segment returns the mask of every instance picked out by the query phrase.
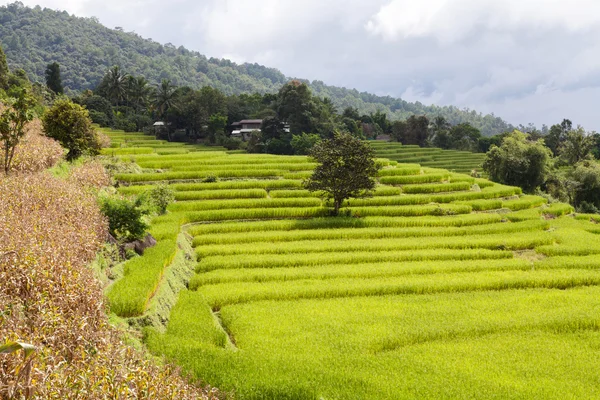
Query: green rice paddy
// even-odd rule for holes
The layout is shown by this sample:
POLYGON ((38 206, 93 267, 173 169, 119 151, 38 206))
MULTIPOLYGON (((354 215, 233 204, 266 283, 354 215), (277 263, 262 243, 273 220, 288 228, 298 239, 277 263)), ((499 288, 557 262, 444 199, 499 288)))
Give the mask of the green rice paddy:
POLYGON ((369 142, 374 149, 378 157, 386 158, 401 163, 417 163, 425 167, 443 168, 455 172, 460 173, 469 174, 474 170, 481 174, 482 171, 482 165, 485 158, 485 153, 474 153, 467 151, 450 150, 428 147, 421 147, 414 145, 405 145, 395 142, 369 141, 369 142))
POLYGON ((151 231, 160 244, 125 264, 124 275, 107 292, 112 312, 124 317, 142 317, 161 284, 165 269, 179 249, 174 239, 183 230, 194 248, 195 266, 187 289, 180 292, 165 330, 147 329, 145 342, 151 350, 181 366, 191 377, 244 399, 589 399, 600 398, 600 374, 595 367, 600 360, 600 230, 596 216, 573 215, 572 207, 535 196, 523 196, 519 190, 456 172, 470 172, 471 157, 460 152, 427 154, 414 146, 377 145, 377 156, 401 162, 380 161, 384 166, 372 197, 346 201, 341 217, 328 217, 330 204, 302 188, 302 179, 315 166, 308 157, 230 153, 223 149, 160 142, 135 134, 107 131, 118 146, 104 151, 153 171, 118 175, 124 195, 139 194, 164 181, 174 189, 177 201, 169 207, 169 213, 152 221, 151 231), (438 169, 449 165, 462 166, 449 171, 438 169), (216 182, 202 182, 209 176, 218 178, 216 182))

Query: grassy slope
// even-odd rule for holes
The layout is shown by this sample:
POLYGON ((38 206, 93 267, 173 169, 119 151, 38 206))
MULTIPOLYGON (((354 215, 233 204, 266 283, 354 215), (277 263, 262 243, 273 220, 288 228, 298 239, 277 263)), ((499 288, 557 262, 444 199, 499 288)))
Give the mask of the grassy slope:
MULTIPOLYGON (((387 162, 381 178, 400 178, 393 186, 383 185, 371 199, 350 201, 350 210, 362 218, 314 218, 325 214, 317 199, 298 189, 300 180, 287 179, 295 164, 312 167, 307 158, 236 154, 189 147, 183 155, 146 154, 121 156, 153 170, 151 179, 170 178, 180 201, 171 206, 171 214, 157 221, 175 231, 180 224, 194 222, 185 228, 193 238, 198 262, 188 290, 181 291, 165 333, 149 333, 147 343, 154 352, 168 356, 202 380, 237 393, 238 398, 342 399, 421 398, 597 398, 598 373, 589 366, 600 361, 597 309, 600 280, 600 239, 596 222, 589 216, 570 217, 571 207, 547 203, 537 196, 519 196, 520 191, 443 170, 387 162), (184 172, 223 171, 218 183, 189 182, 178 166, 189 166, 184 172), (257 176, 256 171, 271 170, 277 164, 274 177, 257 176)), ((149 187, 145 173, 121 178, 137 185, 120 188, 123 193, 137 193, 149 187)), ((130 286, 142 282, 131 278, 130 286)))

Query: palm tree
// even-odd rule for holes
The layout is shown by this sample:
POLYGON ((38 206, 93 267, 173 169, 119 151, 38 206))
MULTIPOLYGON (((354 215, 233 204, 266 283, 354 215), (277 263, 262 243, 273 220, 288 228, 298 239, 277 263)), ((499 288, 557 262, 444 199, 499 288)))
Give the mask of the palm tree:
POLYGON ((106 89, 108 98, 112 100, 115 106, 117 106, 119 102, 125 98, 127 91, 127 75, 122 72, 119 66, 114 66, 106 74, 104 79, 106 83, 106 89))
POLYGON ((150 87, 147 80, 143 77, 137 77, 129 76, 127 83, 127 94, 128 100, 137 113, 142 109, 147 106, 152 91, 152 87, 150 87))
POLYGON ((163 79, 161 83, 157 87, 154 104, 158 114, 159 118, 164 118, 166 113, 173 105, 175 88, 172 84, 170 80, 163 79))

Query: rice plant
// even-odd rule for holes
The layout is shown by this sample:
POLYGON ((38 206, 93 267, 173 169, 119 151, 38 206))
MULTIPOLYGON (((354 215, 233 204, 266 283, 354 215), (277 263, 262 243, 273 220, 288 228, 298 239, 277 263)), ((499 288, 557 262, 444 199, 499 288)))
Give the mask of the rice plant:
POLYGON ((294 207, 321 207, 322 201, 316 198, 278 198, 276 199, 245 199, 221 200, 187 201, 179 202, 169 205, 169 211, 192 211, 215 210, 238 209, 255 209, 294 207))
POLYGON ((384 184, 392 184, 390 185, 400 184, 404 185, 409 184, 415 184, 428 183, 441 182, 449 178, 450 174, 430 174, 418 175, 396 176, 383 176, 378 180, 384 184))
POLYGON ((275 268, 305 266, 314 266, 328 264, 370 263, 379 262, 419 261, 434 260, 462 260, 477 259, 482 260, 489 259, 512 258, 514 254, 510 251, 482 249, 468 249, 464 250, 444 249, 436 249, 432 250, 364 252, 341 253, 319 252, 304 254, 299 253, 291 254, 274 254, 266 257, 262 254, 239 255, 235 257, 227 256, 216 256, 206 257, 198 264, 197 272, 231 268, 275 268))
POLYGON ((125 317, 139 316, 145 312, 147 305, 158 286, 165 268, 171 263, 175 255, 177 247, 175 240, 164 240, 155 246, 146 250, 143 257, 136 257, 128 261, 125 265, 123 278, 122 278, 112 285, 107 295, 111 311, 120 316, 125 317))

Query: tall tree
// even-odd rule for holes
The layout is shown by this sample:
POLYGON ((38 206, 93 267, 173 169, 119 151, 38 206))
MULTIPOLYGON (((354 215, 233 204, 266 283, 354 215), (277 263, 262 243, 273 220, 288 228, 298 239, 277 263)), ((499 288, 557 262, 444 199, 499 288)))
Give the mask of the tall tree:
POLYGON ((423 147, 428 143, 429 135, 429 119, 425 116, 418 116, 412 115, 404 122, 394 123, 392 127, 392 134, 400 143, 407 145, 418 145, 423 147))
POLYGON ((569 165, 574 165, 587 158, 591 153, 594 143, 593 137, 587 135, 582 127, 578 127, 577 129, 567 132, 566 136, 559 148, 559 154, 561 161, 569 165))
POLYGON ((25 134, 25 128, 27 123, 33 119, 33 114, 32 109, 35 104, 35 100, 24 89, 20 89, 17 99, 9 99, 4 110, 0 114, 0 143, 4 151, 3 158, 3 165, 5 174, 8 175, 11 167, 15 152, 16 147, 25 134))
POLYGON ((519 131, 515 131, 505 137, 500 147, 493 145, 487 154, 482 168, 488 173, 491 180, 504 184, 518 186, 527 192, 532 192, 543 183, 548 175, 552 161, 552 153, 544 144, 542 140, 533 142, 527 139, 527 135, 519 131))
POLYGON ((563 119, 562 123, 553 125, 544 140, 547 147, 552 151, 555 156, 559 154, 559 149, 561 144, 563 143, 567 136, 568 132, 572 130, 572 122, 567 119, 563 119))
POLYGON ((336 133, 333 138, 319 142, 311 149, 311 156, 316 160, 317 166, 312 175, 305 183, 305 187, 311 191, 322 192, 326 198, 332 199, 334 208, 333 215, 338 215, 340 208, 345 200, 352 197, 359 197, 367 195, 376 185, 375 177, 380 167, 376 164, 374 151, 370 145, 346 133, 336 133))
POLYGON ((440 148, 446 149, 450 148, 451 142, 449 136, 449 131, 451 128, 451 124, 442 116, 438 116, 434 118, 430 125, 430 129, 433 145, 440 148))
POLYGON ((152 88, 146 79, 142 76, 138 77, 129 76, 127 80, 127 97, 130 104, 136 112, 140 112, 142 110, 147 107, 152 92, 152 88))
POLYGON ((8 81, 9 83, 9 70, 8 65, 6 60, 6 56, 1 46, 0 48, 0 89, 7 90, 9 86, 8 81))
POLYGON ((117 106, 121 101, 125 99, 127 87, 127 75, 123 72, 119 66, 113 66, 107 73, 105 76, 102 84, 106 93, 107 98, 112 102, 114 106, 117 106))
POLYGON ((208 121, 207 130, 208 128, 209 139, 211 143, 215 143, 217 135, 224 133, 227 123, 227 117, 223 115, 219 114, 214 114, 209 117, 208 121))
POLYGON ((46 83, 47 87, 55 93, 58 94, 63 94, 64 90, 62 83, 60 70, 60 66, 57 62, 53 62, 55 63, 48 64, 45 71, 46 83))
POLYGON ((481 134, 479 130, 468 123, 461 123, 451 128, 449 134, 451 142, 451 148, 461 150, 472 151, 477 149, 478 141, 481 136, 481 134))
POLYGON ((157 112, 158 117, 164 119, 167 111, 173 106, 175 97, 174 94, 176 88, 172 84, 170 80, 163 79, 157 87, 155 94, 154 104, 157 112))
POLYGON ((276 108, 277 116, 280 121, 287 122, 290 126, 291 133, 296 134, 304 132, 311 133, 316 131, 314 123, 314 119, 316 112, 311 93, 307 85, 296 80, 294 80, 283 86, 279 91, 276 108))

